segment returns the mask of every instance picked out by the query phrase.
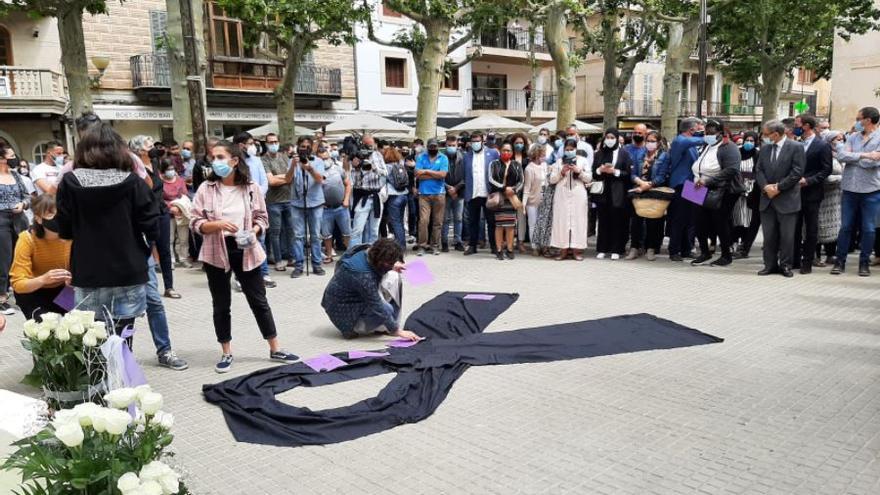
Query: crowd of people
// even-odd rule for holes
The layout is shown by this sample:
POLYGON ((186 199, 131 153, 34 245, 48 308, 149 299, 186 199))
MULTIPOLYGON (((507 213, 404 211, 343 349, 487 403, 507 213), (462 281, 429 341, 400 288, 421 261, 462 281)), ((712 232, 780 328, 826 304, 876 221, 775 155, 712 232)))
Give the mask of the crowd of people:
POLYGON ((32 168, 7 143, 0 142, 0 284, 0 313, 12 314, 9 294, 27 318, 64 310, 56 301, 64 287, 73 286, 78 308, 93 311, 120 332, 145 312, 160 364, 180 371, 188 366, 172 349, 162 298, 183 298, 174 286, 174 269, 202 268, 212 297, 214 330, 222 352, 215 371, 226 372, 232 367, 231 291, 242 291, 269 348, 269 359, 289 363, 299 359, 281 347, 265 290, 277 286, 270 274, 290 271, 291 278, 326 274, 325 267, 340 258, 322 305, 346 338, 378 331, 413 340, 419 337, 400 327, 399 280, 386 276, 405 270, 402 257, 410 245, 416 256, 457 251, 471 257, 486 249, 501 262, 526 253, 558 260, 582 260, 594 234, 596 259, 656 261, 667 237, 669 261, 724 266, 749 256, 758 231, 763 229, 763 275, 778 273, 788 277, 831 264, 830 274, 844 273, 848 254, 859 248, 858 275, 870 276, 871 251, 880 251, 880 240, 875 233, 880 206, 880 114, 875 107, 859 109, 853 129, 836 132, 810 114, 764 123, 759 131, 732 133, 721 120, 683 119, 675 136, 664 136, 640 123, 626 136, 613 127, 593 141, 580 135, 575 124, 555 132, 543 127, 536 136, 474 132, 406 144, 379 142, 369 134, 341 143, 326 139, 320 132, 284 144, 272 133, 259 140, 244 131, 231 141, 209 140, 204 155, 197 157, 192 141, 158 143, 148 136, 135 136, 126 143, 110 126, 91 113, 77 119, 78 144, 71 158, 60 143, 49 143, 43 161, 32 168), (658 198, 661 211, 645 215, 634 200, 658 198))

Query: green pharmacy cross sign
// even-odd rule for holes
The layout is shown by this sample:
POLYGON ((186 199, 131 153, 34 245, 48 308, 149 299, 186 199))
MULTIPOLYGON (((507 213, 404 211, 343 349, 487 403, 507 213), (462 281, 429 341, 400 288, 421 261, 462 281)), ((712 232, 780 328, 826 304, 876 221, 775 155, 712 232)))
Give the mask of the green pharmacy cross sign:
POLYGON ((806 112, 809 110, 809 106, 805 99, 802 99, 802 100, 798 102, 794 105, 794 109, 796 113, 801 114, 806 112))

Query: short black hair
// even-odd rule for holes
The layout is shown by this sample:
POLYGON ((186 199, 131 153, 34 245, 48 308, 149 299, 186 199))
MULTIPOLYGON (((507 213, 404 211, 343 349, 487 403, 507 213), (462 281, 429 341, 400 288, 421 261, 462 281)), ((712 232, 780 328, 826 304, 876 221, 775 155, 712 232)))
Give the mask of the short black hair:
POLYGON ((817 126, 817 121, 816 117, 811 114, 802 114, 797 116, 801 121, 802 125, 809 125, 811 130, 815 130, 817 126))
POLYGON ((249 132, 240 132, 234 136, 232 144, 244 144, 249 140, 254 138, 249 132))
POLYGON ((711 118, 706 123, 705 128, 707 132, 712 131, 717 131, 717 133, 723 134, 725 130, 725 126, 723 121, 720 119, 711 118))
POLYGON ((477 131, 470 133, 470 140, 472 140, 475 138, 479 138, 482 140, 484 137, 482 133, 483 132, 477 131))
POLYGON ((875 107, 864 107, 859 110, 863 118, 869 119, 874 124, 878 124, 880 121, 880 111, 875 107))
POLYGON ((170 148, 171 147, 179 146, 179 143, 176 141, 172 139, 172 140, 166 142, 165 145, 170 148))
POLYGON ((46 150, 51 149, 57 147, 63 147, 63 144, 59 141, 55 140, 51 140, 46 143, 46 150))
POLYGON ((421 138, 417 138, 413 140, 412 144, 415 145, 423 145, 424 143, 424 142, 421 138))
POLYGON ((76 148, 74 163, 74 168, 93 169, 116 169, 129 172, 133 170, 134 163, 128 148, 119 134, 108 123, 102 122, 91 127, 83 135, 76 148))
POLYGON ((299 146, 305 142, 309 142, 308 143, 310 147, 315 143, 311 137, 307 136, 301 136, 297 139, 296 143, 298 147, 299 146))
POLYGON ((399 244, 395 240, 388 238, 383 238, 374 242, 367 251, 367 258, 370 265, 376 269, 384 269, 392 266, 397 262, 403 261, 403 251, 399 244))

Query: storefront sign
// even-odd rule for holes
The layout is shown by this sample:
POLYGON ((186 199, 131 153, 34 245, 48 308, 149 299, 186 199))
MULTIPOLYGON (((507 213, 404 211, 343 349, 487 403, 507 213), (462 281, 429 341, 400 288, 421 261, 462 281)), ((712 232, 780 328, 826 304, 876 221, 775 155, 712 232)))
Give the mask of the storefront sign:
MULTIPOLYGON (((173 121, 173 115, 171 109, 112 105, 96 105, 95 110, 99 117, 105 120, 169 121, 173 121)), ((208 109, 208 122, 257 122, 266 123, 276 118, 276 112, 271 110, 208 109)), ((295 118, 296 122, 330 122, 342 119, 354 112, 295 112, 295 118)))

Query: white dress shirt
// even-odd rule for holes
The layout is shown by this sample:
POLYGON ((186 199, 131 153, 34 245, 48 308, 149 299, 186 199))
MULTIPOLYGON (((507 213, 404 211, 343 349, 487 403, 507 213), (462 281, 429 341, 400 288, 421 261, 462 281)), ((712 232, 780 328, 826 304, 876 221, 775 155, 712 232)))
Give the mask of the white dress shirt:
POLYGON ((488 195, 486 183, 486 175, 485 150, 473 153, 472 169, 473 191, 473 197, 487 197, 488 195))

